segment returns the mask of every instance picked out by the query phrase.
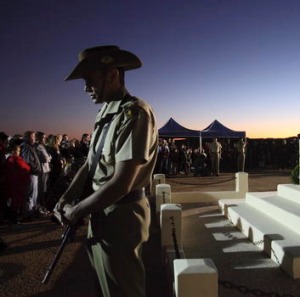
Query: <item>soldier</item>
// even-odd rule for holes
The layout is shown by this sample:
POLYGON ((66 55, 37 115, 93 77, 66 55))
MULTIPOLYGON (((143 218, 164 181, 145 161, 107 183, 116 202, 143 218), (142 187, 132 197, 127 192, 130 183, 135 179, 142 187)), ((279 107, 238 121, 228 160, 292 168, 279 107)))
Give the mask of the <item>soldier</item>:
POLYGON ((158 144, 158 133, 152 109, 147 103, 129 94, 125 87, 124 78, 125 71, 141 67, 141 62, 137 56, 116 46, 101 46, 87 49, 79 53, 79 63, 65 80, 84 79, 86 91, 95 104, 104 103, 97 116, 87 159, 85 163, 77 173, 68 189, 63 195, 55 207, 55 211, 57 215, 61 214, 61 221, 65 224, 73 224, 80 218, 90 214, 88 233, 88 250, 92 265, 95 269, 101 286, 103 295, 107 297, 140 297, 145 296, 145 282, 144 269, 141 257, 141 245, 149 238, 150 212, 149 203, 144 193, 144 189, 149 186, 156 160, 158 144), (92 184, 92 193, 75 205, 71 205, 73 201, 79 198, 90 179, 92 184))
POLYGON ((237 152, 237 162, 238 172, 244 172, 245 165, 246 149, 246 143, 242 137, 238 142, 236 146, 237 152))
POLYGON ((212 174, 216 176, 219 176, 220 172, 220 161, 221 157, 222 145, 219 143, 217 138, 214 138, 210 146, 210 152, 211 166, 212 174))

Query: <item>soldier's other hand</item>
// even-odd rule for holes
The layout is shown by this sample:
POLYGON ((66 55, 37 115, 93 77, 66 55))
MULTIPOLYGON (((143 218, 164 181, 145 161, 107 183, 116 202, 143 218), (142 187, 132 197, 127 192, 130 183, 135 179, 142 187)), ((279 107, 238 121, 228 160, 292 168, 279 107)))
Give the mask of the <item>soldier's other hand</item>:
POLYGON ((62 225, 63 225, 62 217, 63 211, 63 209, 66 203, 64 199, 60 199, 55 206, 53 210, 53 213, 56 220, 62 225))

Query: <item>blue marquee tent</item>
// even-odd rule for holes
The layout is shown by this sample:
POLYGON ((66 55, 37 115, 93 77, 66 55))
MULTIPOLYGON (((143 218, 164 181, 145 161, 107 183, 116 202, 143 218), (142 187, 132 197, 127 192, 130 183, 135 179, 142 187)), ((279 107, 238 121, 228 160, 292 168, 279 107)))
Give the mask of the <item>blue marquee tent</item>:
POLYGON ((215 119, 209 126, 200 132, 200 146, 202 149, 202 138, 228 138, 226 139, 235 138, 244 138, 246 135, 245 131, 235 131, 228 128, 215 119))
POLYGON ((200 131, 196 130, 193 130, 186 128, 178 123, 172 118, 170 118, 166 124, 158 130, 160 138, 161 137, 169 137, 173 138, 180 137, 178 138, 185 137, 200 137, 200 131))
POLYGON ((245 137, 246 134, 245 131, 235 131, 230 129, 226 127, 218 121, 216 120, 214 120, 208 127, 203 130, 201 130, 201 137, 204 138, 241 138, 245 137))

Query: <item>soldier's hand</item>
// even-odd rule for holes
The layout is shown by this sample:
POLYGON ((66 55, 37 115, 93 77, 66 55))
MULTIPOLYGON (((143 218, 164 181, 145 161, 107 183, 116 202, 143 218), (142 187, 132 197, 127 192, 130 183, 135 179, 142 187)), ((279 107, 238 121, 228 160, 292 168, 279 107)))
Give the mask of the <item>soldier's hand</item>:
POLYGON ((76 223, 78 219, 79 218, 76 218, 74 211, 76 207, 69 204, 65 204, 62 211, 61 212, 61 219, 63 224, 72 225, 76 223))

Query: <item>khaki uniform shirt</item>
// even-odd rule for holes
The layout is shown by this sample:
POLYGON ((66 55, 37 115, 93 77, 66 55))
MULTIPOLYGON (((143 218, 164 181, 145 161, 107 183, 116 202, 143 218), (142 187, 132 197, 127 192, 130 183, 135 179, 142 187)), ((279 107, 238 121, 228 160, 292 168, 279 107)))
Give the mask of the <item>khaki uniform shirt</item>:
POLYGON ((236 145, 238 153, 243 154, 245 154, 246 148, 246 144, 244 142, 240 141, 237 143, 237 147, 236 145))
POLYGON ((221 152, 222 147, 220 143, 218 142, 212 142, 210 146, 210 152, 212 153, 216 153, 220 154, 221 152))
POLYGON ((101 156, 98 162, 95 173, 93 177, 93 189, 96 191, 99 187, 112 178, 114 174, 116 163, 129 160, 138 160, 142 162, 143 166, 141 172, 138 176, 133 186, 132 190, 140 189, 149 185, 154 167, 156 162, 158 141, 158 133, 153 112, 150 106, 143 101, 135 97, 131 97, 124 88, 115 100, 103 105, 96 118, 95 129, 92 135, 90 148, 88 158, 89 168, 90 168, 103 134, 100 120, 109 115, 113 117, 106 136, 101 156))

